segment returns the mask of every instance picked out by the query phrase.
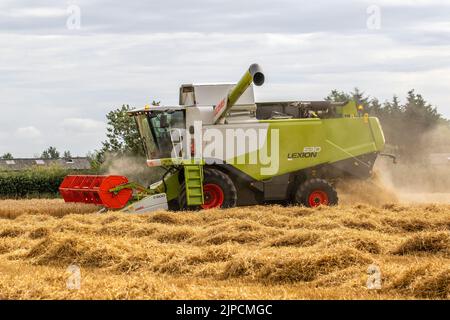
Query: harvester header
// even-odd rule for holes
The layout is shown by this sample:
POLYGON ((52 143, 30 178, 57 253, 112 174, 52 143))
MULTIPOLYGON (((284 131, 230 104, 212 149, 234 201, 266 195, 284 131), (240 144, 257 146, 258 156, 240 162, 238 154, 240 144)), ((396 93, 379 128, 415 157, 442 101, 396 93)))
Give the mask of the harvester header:
POLYGON ((70 175, 65 178, 60 187, 60 194, 66 202, 80 202, 90 204, 102 205, 110 209, 120 209, 126 206, 126 205, 132 196, 132 189, 123 188, 119 193, 110 192, 114 187, 128 183, 128 179, 123 176, 112 176, 78 175, 78 176, 70 175))

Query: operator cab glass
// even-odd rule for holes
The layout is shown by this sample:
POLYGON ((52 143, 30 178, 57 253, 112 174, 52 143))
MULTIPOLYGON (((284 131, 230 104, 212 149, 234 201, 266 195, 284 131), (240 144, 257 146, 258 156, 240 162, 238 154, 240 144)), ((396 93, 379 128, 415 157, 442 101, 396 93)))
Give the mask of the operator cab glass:
POLYGON ((148 159, 178 158, 182 156, 182 143, 185 130, 185 114, 184 110, 171 110, 161 111, 150 111, 136 114, 135 117, 138 128, 148 159))

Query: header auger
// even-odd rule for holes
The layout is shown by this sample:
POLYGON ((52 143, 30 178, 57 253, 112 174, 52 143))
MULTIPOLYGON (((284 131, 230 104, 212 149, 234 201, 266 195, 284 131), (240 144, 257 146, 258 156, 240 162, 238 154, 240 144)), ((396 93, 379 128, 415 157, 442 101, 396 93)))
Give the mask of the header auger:
POLYGON ((147 166, 162 166, 166 171, 161 180, 147 187, 131 182, 124 176, 68 176, 61 185, 60 190, 64 199, 69 202, 93 203, 111 209, 139 213, 168 208, 175 210, 220 208, 275 202, 286 202, 312 207, 320 205, 334 205, 338 203, 338 197, 333 185, 336 180, 350 176, 365 178, 369 176, 377 157, 383 149, 385 142, 383 132, 378 119, 367 115, 358 109, 355 101, 336 103, 325 101, 291 101, 255 102, 252 83, 258 86, 264 85, 265 77, 260 66, 253 63, 236 84, 181 85, 178 106, 153 106, 129 112, 135 119, 147 157, 147 166))

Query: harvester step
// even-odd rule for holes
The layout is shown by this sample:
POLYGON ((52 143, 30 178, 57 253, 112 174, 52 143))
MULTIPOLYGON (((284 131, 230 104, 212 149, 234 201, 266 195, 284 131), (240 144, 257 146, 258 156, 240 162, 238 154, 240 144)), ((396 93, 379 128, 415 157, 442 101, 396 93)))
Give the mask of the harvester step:
POLYGON ((186 192, 187 204, 190 206, 203 204, 204 201, 203 196, 203 167, 200 165, 185 165, 184 169, 185 179, 186 192))

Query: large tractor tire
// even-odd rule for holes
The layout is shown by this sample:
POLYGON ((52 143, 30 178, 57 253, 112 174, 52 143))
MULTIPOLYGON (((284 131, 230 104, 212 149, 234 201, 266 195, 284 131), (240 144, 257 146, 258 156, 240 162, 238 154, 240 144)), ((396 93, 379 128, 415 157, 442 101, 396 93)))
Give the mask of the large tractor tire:
POLYGON ((307 207, 316 207, 320 205, 334 206, 338 204, 338 198, 337 193, 333 186, 324 179, 320 179, 314 178, 315 179, 310 179, 302 183, 298 188, 294 198, 295 202, 299 204, 303 205, 307 207))
POLYGON ((182 184, 178 202, 179 202, 180 210, 186 210, 190 209, 195 210, 201 209, 222 208, 226 208, 235 207, 237 202, 237 190, 231 178, 226 174, 219 170, 210 168, 207 168, 203 170, 204 176, 203 186, 204 200, 204 204, 199 206, 187 206, 185 183, 182 184))

